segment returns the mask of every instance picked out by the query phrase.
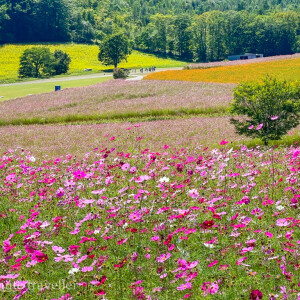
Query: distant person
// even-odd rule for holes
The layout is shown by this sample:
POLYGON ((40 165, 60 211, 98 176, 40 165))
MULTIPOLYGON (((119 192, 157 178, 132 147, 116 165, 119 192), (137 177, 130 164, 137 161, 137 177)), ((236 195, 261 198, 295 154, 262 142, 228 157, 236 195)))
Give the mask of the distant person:
POLYGON ((143 68, 140 68, 140 73, 143 73, 143 68))

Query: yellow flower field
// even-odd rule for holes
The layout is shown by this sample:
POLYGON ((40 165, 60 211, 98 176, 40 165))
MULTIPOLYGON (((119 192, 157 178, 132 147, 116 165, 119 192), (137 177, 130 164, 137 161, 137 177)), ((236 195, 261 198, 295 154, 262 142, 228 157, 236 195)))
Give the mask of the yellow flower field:
POLYGON ((300 57, 295 59, 289 59, 265 62, 240 65, 219 67, 204 69, 200 69, 158 72, 147 75, 144 79, 151 80, 173 80, 182 81, 205 82, 232 83, 239 83, 245 81, 251 81, 258 80, 268 75, 274 76, 280 79, 291 80, 300 80, 300 57))
MULTIPOLYGON (((84 69, 89 68, 96 72, 102 70, 112 69, 114 66, 103 66, 98 60, 99 47, 95 45, 73 44, 48 44, 46 45, 5 45, 0 48, 0 82, 9 81, 13 81, 17 79, 18 75, 19 61, 20 57, 25 49, 36 46, 40 46, 49 47, 51 51, 59 49, 68 53, 72 60, 70 66, 69 74, 74 73, 81 73, 84 69)), ((166 67, 179 67, 184 65, 186 63, 174 60, 158 58, 154 55, 146 54, 136 51, 134 51, 129 57, 127 62, 120 64, 120 67, 129 68, 134 68, 155 66, 163 68, 166 67)))

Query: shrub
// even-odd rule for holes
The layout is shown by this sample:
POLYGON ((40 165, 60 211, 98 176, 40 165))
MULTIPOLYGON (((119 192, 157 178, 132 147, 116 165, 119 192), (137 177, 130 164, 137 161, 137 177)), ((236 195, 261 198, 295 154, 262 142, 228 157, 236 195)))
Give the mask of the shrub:
POLYGON ((42 77, 46 77, 55 74, 54 65, 54 58, 52 54, 48 48, 40 47, 33 47, 24 51, 20 59, 19 77, 23 78, 26 77, 36 77, 34 78, 42 77))
POLYGON ((129 75, 129 70, 127 70, 119 68, 115 68, 113 72, 113 78, 116 79, 126 79, 129 75))
POLYGON ((247 119, 241 120, 232 118, 231 123, 235 125, 237 133, 248 136, 261 138, 267 146, 269 140, 278 140, 291 129, 299 125, 300 99, 300 82, 293 82, 281 81, 271 77, 266 77, 262 83, 244 83, 239 85, 234 91, 234 101, 231 106, 231 112, 240 115, 245 115, 247 119))
POLYGON ((54 54, 55 64, 54 63, 55 74, 58 75, 66 73, 69 69, 69 67, 71 60, 70 56, 67 53, 60 50, 55 50, 54 54))

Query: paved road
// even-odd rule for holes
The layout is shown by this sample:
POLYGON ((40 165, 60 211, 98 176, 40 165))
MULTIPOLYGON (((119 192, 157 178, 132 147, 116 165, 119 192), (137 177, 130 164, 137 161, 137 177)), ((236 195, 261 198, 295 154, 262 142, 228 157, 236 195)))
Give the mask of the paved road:
MULTIPOLYGON (((29 81, 19 82, 7 84, 0 84, 0 87, 9 86, 25 85, 32 84, 41 83, 60 82, 67 81, 80 80, 96 78, 111 77, 112 75, 113 74, 103 73, 97 73, 95 74, 90 74, 84 75, 72 76, 56 78, 42 79, 29 81)), ((140 80, 150 72, 139 73, 141 72, 131 72, 130 75, 135 77, 128 79, 131 80, 140 80)), ((156 72, 160 71, 173 70, 178 70, 182 69, 181 67, 179 68, 166 68, 156 69, 155 73, 156 72)))
POLYGON ((99 74, 92 74, 86 75, 72 76, 56 78, 42 79, 29 81, 19 82, 7 84, 0 84, 0 87, 9 86, 26 85, 30 84, 43 83, 60 82, 67 81, 79 80, 86 79, 98 78, 105 77, 111 77, 112 75, 101 73, 99 74))

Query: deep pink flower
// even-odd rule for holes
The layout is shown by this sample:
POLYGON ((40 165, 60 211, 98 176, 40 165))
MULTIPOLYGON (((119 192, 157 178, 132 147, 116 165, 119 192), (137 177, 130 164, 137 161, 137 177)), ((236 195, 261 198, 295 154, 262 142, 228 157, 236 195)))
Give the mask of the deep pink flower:
POLYGON ((252 290, 250 296, 250 298, 248 299, 253 300, 257 300, 262 299, 263 295, 261 291, 257 290, 252 290))
POLYGON ((273 234, 269 232, 265 232, 265 234, 268 238, 272 238, 273 236, 273 234))
POLYGON ((39 251, 35 251, 32 256, 32 260, 34 260, 38 262, 42 263, 48 260, 48 258, 47 254, 45 254, 42 252, 38 250, 39 251))
POLYGON ((218 262, 218 260, 215 260, 209 264, 208 267, 211 267, 217 264, 218 262))
POLYGON ((69 250, 70 254, 74 255, 78 255, 77 254, 79 251, 80 246, 76 245, 71 245, 70 247, 69 245, 69 250))
POLYGON ((224 138, 220 143, 220 145, 224 145, 228 144, 228 140, 227 142, 224 138))

